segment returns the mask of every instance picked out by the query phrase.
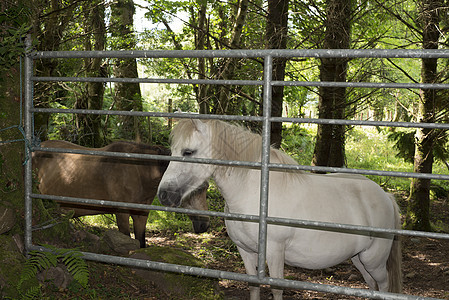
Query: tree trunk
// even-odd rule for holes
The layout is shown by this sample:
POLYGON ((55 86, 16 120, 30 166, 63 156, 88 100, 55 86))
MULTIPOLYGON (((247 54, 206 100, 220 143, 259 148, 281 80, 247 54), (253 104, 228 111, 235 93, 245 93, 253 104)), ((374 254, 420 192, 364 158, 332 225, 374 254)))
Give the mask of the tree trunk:
MULTIPOLYGON (((105 40, 104 5, 97 2, 86 8, 86 30, 85 50, 104 50, 105 44, 105 40)), ((77 115, 78 139, 79 144, 88 147, 102 147, 104 142, 101 132, 101 115, 81 114, 77 115)), ((104 84, 100 82, 88 82, 86 85, 86 92, 76 103, 76 108, 83 108, 88 109, 101 110, 103 106, 104 84)), ((86 76, 91 77, 106 77, 106 71, 101 58, 88 58, 84 59, 86 76)))
MULTIPOLYGON (((4 59, 0 60, 0 216, 0 235, 2 235, 2 241, 13 241, 13 235, 23 236, 24 226, 23 218, 24 214, 24 173, 23 162, 30 156, 27 156, 23 133, 23 105, 21 101, 21 88, 19 83, 22 75, 18 58, 26 53, 20 45, 28 32, 19 25, 30 25, 29 12, 35 3, 28 1, 17 0, 3 2, 0 6, 2 17, 0 24, 0 43, 5 51, 4 59), (18 5, 22 9, 19 13, 17 9, 18 5)), ((17 279, 12 276, 2 277, 2 288, 0 288, 0 297, 15 299, 19 296, 14 289, 10 288, 17 284, 17 279)), ((4 267, 3 262, 9 257, 18 257, 17 252, 13 247, 2 247, 2 256, 0 264, 0 269, 4 267)), ((38 210, 34 207, 33 212, 38 210)), ((5 269, 3 273, 7 274, 5 269)))
MULTIPOLYGON (((25 159, 24 146, 24 142, 19 142, 9 143, 8 141, 23 139, 24 138, 16 126, 22 124, 20 109, 20 94, 19 87, 20 71, 17 60, 15 65, 4 70, 0 64, 0 130, 0 169, 0 189, 1 193, 0 210, 4 221, 9 219, 9 225, 14 227, 11 231, 5 232, 0 232, 7 234, 21 232, 24 206, 23 205, 24 194, 23 171, 22 163, 25 159)), ((4 224, 0 224, 3 231, 4 224)))
MULTIPOLYGON (((38 41, 37 50, 48 51, 55 51, 59 50, 64 31, 70 20, 74 6, 59 0, 49 1, 46 7, 42 7, 36 3, 30 5, 32 12, 31 20, 33 33, 33 37, 38 41), (43 11, 48 11, 42 18, 43 11)), ((49 108, 49 103, 53 101, 60 92, 60 88, 55 87, 54 83, 48 82, 39 82, 35 84, 34 94, 35 96, 34 101, 35 107, 42 108, 49 108)), ((35 60, 35 74, 38 76, 49 76, 47 77, 57 76, 56 72, 58 65, 58 60, 54 59, 35 60)), ((35 134, 39 136, 41 140, 46 140, 47 136, 49 117, 49 113, 34 113, 35 134)))
MULTIPOLYGON (((113 2, 111 9, 111 15, 114 22, 115 28, 112 35, 116 40, 116 50, 130 50, 134 49, 136 44, 133 32, 133 26, 134 4, 132 0, 118 0, 113 2)), ((140 87, 138 83, 115 83, 115 93, 116 109, 124 111, 142 111, 142 100, 140 87)), ((119 127, 118 137, 122 139, 141 141, 143 139, 144 125, 145 120, 141 120, 137 117, 133 116, 119 116, 120 129, 119 127)), ((125 59, 115 59, 114 74, 115 78, 138 78, 137 64, 136 59, 125 59)))
MULTIPOLYGON (((345 126, 339 125, 325 125, 319 124, 318 127, 313 159, 312 164, 316 166, 324 166, 341 167, 345 166, 345 126)), ((352 13, 351 0, 328 0, 326 10, 326 29, 323 48, 328 49, 348 49, 350 46, 350 30, 351 28, 350 17, 352 13)), ((318 106, 319 114, 319 118, 326 119, 345 119, 346 97, 346 88, 336 87, 319 87, 319 102, 318 106)), ((347 63, 347 59, 331 58, 322 58, 320 69, 320 81, 341 82, 346 81, 347 63)))
MULTIPOLYGON (((288 14, 289 0, 268 0, 268 11, 266 32, 267 48, 270 49, 286 49, 287 44, 288 24, 288 14)), ((284 90, 284 86, 272 86, 272 111, 271 115, 274 117, 282 117, 284 90)), ((272 80, 277 81, 283 81, 285 76, 286 58, 273 58, 273 69, 272 80)), ((278 122, 273 122, 271 128, 271 137, 270 142, 274 147, 279 148, 282 140, 282 123, 278 122)))
MULTIPOLYGON (((198 13, 198 26, 196 46, 196 50, 205 50, 206 31, 206 16, 207 2, 200 2, 200 9, 198 13)), ((209 106, 208 102, 207 93, 208 85, 204 84, 199 84, 197 92, 197 100, 199 107, 199 114, 205 114, 209 113, 209 106)), ((206 69, 205 58, 198 58, 198 79, 206 79, 206 69)))
MULTIPOLYGON (((246 18, 248 7, 249 0, 240 0, 237 12, 236 19, 235 23, 233 27, 233 32, 232 39, 230 44, 232 49, 237 49, 241 48, 240 42, 246 18)), ((219 87, 218 101, 218 105, 216 111, 217 114, 235 114, 236 112, 234 107, 233 109, 231 104, 230 106, 231 94, 231 86, 223 85, 219 87)), ((234 79, 234 74, 240 59, 238 58, 229 58, 225 60, 223 69, 221 75, 222 79, 234 79)))
MULTIPOLYGON (((430 218, 430 179, 424 179, 414 178, 411 183, 410 194, 408 201, 407 213, 405 227, 409 229, 431 231, 430 218)), ((423 0, 421 4, 420 19, 422 27, 423 49, 438 49, 438 42, 440 37, 438 9, 442 4, 440 0, 423 0)), ((414 173, 432 173, 433 157, 433 148, 436 136, 435 129, 418 128, 415 137, 414 173)), ((435 122, 436 113, 438 112, 438 90, 424 89, 420 91, 419 114, 418 122, 428 123, 429 122, 435 122)), ((422 64, 421 75, 423 83, 436 83, 438 79, 437 70, 437 58, 422 58, 422 64)))

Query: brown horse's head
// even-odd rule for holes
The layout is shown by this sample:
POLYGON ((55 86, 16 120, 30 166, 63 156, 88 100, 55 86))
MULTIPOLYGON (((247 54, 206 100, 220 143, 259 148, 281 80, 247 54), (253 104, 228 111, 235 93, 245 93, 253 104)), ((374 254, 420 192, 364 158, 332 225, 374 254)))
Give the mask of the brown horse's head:
MULTIPOLYGON (((193 192, 185 199, 181 205, 181 207, 190 209, 203 210, 208 210, 207 196, 207 190, 209 185, 206 181, 205 183, 198 188, 198 189, 193 192)), ((193 228, 195 233, 203 233, 207 231, 210 225, 210 217, 203 215, 196 215, 188 215, 192 222, 193 228)))

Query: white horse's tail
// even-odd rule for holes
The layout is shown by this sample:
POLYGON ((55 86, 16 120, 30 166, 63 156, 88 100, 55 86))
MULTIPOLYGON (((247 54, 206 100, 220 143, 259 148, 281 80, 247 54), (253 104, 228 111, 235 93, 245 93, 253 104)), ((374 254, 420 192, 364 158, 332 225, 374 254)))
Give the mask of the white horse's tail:
MULTIPOLYGON (((402 292, 402 259, 401 240, 401 236, 395 235, 392 246, 387 262, 387 269, 389 281, 389 292, 398 293, 402 292)), ((395 221, 395 225, 396 229, 401 229, 401 223, 399 209, 393 195, 390 195, 394 208, 395 221)))

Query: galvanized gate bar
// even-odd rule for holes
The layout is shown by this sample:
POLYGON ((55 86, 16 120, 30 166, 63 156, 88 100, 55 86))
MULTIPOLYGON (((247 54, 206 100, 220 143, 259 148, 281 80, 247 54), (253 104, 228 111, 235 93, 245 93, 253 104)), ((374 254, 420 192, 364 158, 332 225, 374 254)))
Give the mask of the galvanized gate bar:
POLYGON ((33 77, 32 80, 38 82, 109 82, 132 83, 151 83, 174 84, 206 84, 229 85, 262 85, 264 81, 258 80, 223 80, 201 79, 169 79, 147 78, 126 78, 104 77, 33 77))
MULTIPOLYGON (((25 137, 28 143, 25 143, 25 153, 30 153, 28 147, 33 139, 34 129, 32 119, 32 115, 30 111, 33 105, 33 82, 30 80, 33 73, 33 60, 30 56, 31 47, 32 45, 30 37, 29 35, 25 42, 27 55, 25 57, 24 74, 25 94, 24 113, 25 133, 25 137)), ((25 250, 28 252, 32 244, 31 227, 32 229, 32 201, 30 195, 32 192, 32 171, 31 160, 29 159, 25 165, 24 196, 25 196, 24 211, 25 224, 24 241, 25 250)))
POLYGON ((132 111, 106 110, 73 109, 63 109, 41 108, 32 108, 30 112, 55 113, 65 113, 70 114, 74 113, 79 114, 112 115, 140 116, 141 117, 168 117, 176 119, 190 118, 201 119, 210 119, 223 120, 232 121, 230 120, 239 121, 262 121, 262 117, 254 116, 221 115, 200 114, 182 113, 170 113, 154 112, 132 111))
POLYGON ((214 164, 219 165, 241 167, 246 167, 260 169, 261 163, 256 162, 244 161, 221 160, 219 159, 210 159, 194 158, 175 156, 159 155, 134 153, 116 152, 103 151, 87 150, 76 149, 60 148, 50 148, 32 147, 32 151, 37 151, 57 153, 63 153, 80 154, 98 156, 116 157, 123 158, 128 158, 145 159, 154 160, 177 161, 193 163, 214 164))
POLYGON ((299 123, 322 124, 349 125, 352 126, 364 126, 387 127, 392 127, 415 128, 423 128, 449 130, 449 123, 428 123, 406 122, 380 121, 360 120, 329 119, 298 118, 277 117, 273 117, 270 119, 274 122, 284 122, 299 123))
MULTIPOLYGON (((32 77, 32 80, 36 82, 109 82, 132 83, 150 83, 173 84, 200 84, 235 85, 263 85, 263 80, 224 80, 202 79, 177 79, 143 78, 125 78, 103 77, 32 77)), ((386 88, 397 89, 401 88, 408 89, 449 89, 449 84, 427 83, 393 83, 371 82, 351 82, 301 81, 272 81, 272 86, 292 86, 315 87, 341 87, 364 88, 386 88)))
MULTIPOLYGON (((60 148, 53 148, 31 147, 31 151, 38 151, 58 153, 66 153, 116 157, 161 160, 170 161, 179 161, 189 163, 193 163, 212 164, 225 166, 246 167, 256 169, 260 169, 262 164, 258 162, 242 161, 238 161, 215 159, 191 158, 187 157, 169 156, 146 154, 115 152, 76 149, 60 148)), ((310 171, 353 174, 380 176, 416 178, 423 178, 439 180, 449 180, 449 175, 445 174, 434 174, 407 172, 374 170, 331 167, 310 166, 304 165, 297 165, 273 163, 269 163, 268 166, 270 170, 277 171, 287 170, 310 171)))
POLYGON ((449 50, 443 49, 421 49, 417 50, 409 49, 321 49, 297 49, 293 50, 285 49, 265 49, 261 50, 237 49, 231 50, 150 50, 128 51, 37 51, 32 54, 34 59, 55 58, 215 58, 219 57, 226 58, 260 58, 268 55, 274 58, 280 57, 287 58, 301 57, 314 58, 413 58, 449 58, 449 50))
MULTIPOLYGON (((268 277, 260 279, 256 276, 252 276, 238 273, 188 266, 164 263, 146 260, 99 254, 87 252, 82 252, 84 259, 89 260, 138 268, 158 270, 164 272, 172 272, 190 275, 233 280, 244 281, 255 284, 265 284, 283 288, 290 288, 337 294, 342 294, 359 297, 366 297, 374 299, 397 300, 413 299, 420 300, 437 300, 432 298, 374 291, 372 290, 351 288, 322 284, 317 284, 313 283, 268 277)), ((32 246, 31 250, 36 251, 50 251, 52 250, 39 246, 32 246)))
POLYGON ((449 89, 449 84, 427 83, 393 83, 371 82, 330 82, 322 81, 318 82, 314 81, 273 81, 272 84, 274 86, 292 86, 315 87, 340 87, 363 88, 374 88, 378 89, 382 88, 397 89, 401 88, 402 89, 449 89))
POLYGON ((328 172, 335 173, 358 174, 364 175, 383 176, 396 177, 417 178, 441 180, 449 180, 449 175, 441 174, 415 173, 411 172, 389 171, 372 170, 364 169, 356 169, 337 167, 330 167, 312 166, 300 165, 280 164, 270 163, 269 165, 270 169, 275 170, 301 170, 305 171, 328 172))
POLYGON ((260 218, 259 223, 258 246, 258 255, 257 274, 259 279, 265 278, 266 253, 267 245, 267 227, 268 205, 269 179, 269 170, 268 165, 270 162, 270 142, 271 124, 270 119, 271 115, 272 89, 271 83, 272 77, 272 56, 264 56, 264 71, 263 100, 262 142, 261 157, 261 168, 260 191, 260 203, 259 214, 260 218))
MULTIPOLYGON (((439 239, 449 239, 449 235, 444 233, 428 232, 398 229, 391 229, 356 225, 306 220, 266 216, 267 224, 296 227, 307 229, 330 231, 342 233, 365 235, 375 237, 391 237, 391 235, 395 235, 421 237, 427 237, 439 239)), ((231 220, 238 220, 252 222, 259 222, 259 215, 254 215, 209 211, 205 211, 193 209, 179 208, 123 202, 119 202, 85 198, 70 197, 42 194, 31 193, 30 197, 36 199, 42 199, 53 200, 68 203, 77 203, 90 205, 103 206, 114 208, 126 208, 142 210, 154 210, 179 213, 205 215, 205 216, 225 218, 231 220)))
MULTIPOLYGON (((66 109, 44 108, 31 108, 30 112, 52 113, 81 114, 115 115, 123 115, 147 117, 168 117, 178 119, 186 118, 205 119, 211 119, 233 121, 262 121, 264 118, 257 116, 221 115, 203 114, 173 113, 151 112, 135 111, 103 110, 77 109, 66 109)), ((270 122, 308 123, 313 124, 332 124, 339 125, 362 126, 370 126, 416 128, 424 128, 449 130, 449 123, 428 123, 406 122, 375 121, 365 120, 328 119, 301 118, 274 117, 270 117, 270 122)))

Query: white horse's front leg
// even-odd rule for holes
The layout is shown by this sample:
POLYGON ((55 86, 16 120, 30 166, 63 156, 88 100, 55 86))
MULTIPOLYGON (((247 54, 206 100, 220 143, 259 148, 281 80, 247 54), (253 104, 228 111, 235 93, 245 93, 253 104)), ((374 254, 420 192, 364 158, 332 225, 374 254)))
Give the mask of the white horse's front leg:
MULTIPOLYGON (((258 258, 257 253, 248 252, 239 247, 237 247, 244 263, 245 268, 248 275, 256 275, 257 273, 257 262, 258 258)), ((254 286, 250 284, 249 286, 250 294, 250 300, 259 300, 260 298, 260 287, 258 286, 254 286)))
MULTIPOLYGON (((267 248, 267 264, 269 269, 270 277, 277 278, 284 278, 285 251, 285 245, 283 244, 269 243, 268 241, 267 248)), ((274 300, 281 300, 282 298, 283 290, 272 289, 273 297, 274 300)))

